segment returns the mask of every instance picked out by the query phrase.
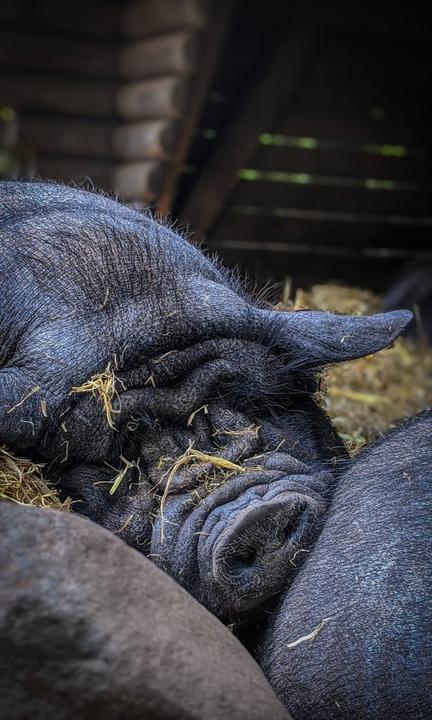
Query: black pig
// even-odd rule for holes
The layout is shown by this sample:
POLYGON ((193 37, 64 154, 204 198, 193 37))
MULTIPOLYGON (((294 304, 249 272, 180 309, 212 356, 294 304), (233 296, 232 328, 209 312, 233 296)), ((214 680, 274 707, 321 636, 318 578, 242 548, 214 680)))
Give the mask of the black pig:
POLYGON ((340 479, 324 528, 291 587, 284 595, 260 643, 258 658, 273 687, 297 720, 366 720, 431 720, 432 711, 432 411, 428 410, 387 434, 353 461, 340 479))
POLYGON ((249 298, 234 279, 187 241, 148 216, 94 193, 47 183, 7 182, 0 184, 1 291, 0 296, 0 442, 50 461, 48 470, 81 504, 74 506, 150 556, 224 620, 250 610, 282 589, 294 571, 292 557, 317 534, 334 487, 333 458, 344 457, 344 450, 328 418, 314 400, 318 367, 372 353, 394 341, 411 317, 405 311, 366 317, 341 316, 323 312, 276 313, 249 298), (94 375, 104 372, 111 381, 110 416, 96 392, 79 392, 94 375))

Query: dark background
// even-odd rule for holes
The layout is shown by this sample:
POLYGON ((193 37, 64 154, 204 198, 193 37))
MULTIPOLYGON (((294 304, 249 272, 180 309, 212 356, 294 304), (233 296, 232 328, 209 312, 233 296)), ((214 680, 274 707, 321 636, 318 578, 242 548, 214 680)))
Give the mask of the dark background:
POLYGON ((49 0, 2 0, 0 7, 0 174, 4 177, 42 177, 93 184, 139 206, 150 206, 164 215, 171 214, 227 262, 264 281, 291 278, 295 286, 307 286, 318 281, 336 280, 382 291, 411 262, 431 258, 431 162, 430 105, 432 34, 426 11, 418 1, 403 4, 328 2, 194 0, 82 1, 63 4, 49 0))

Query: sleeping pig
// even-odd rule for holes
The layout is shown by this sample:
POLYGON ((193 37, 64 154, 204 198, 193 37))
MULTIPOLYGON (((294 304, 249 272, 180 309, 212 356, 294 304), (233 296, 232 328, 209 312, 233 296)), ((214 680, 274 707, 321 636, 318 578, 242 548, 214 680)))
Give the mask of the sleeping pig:
POLYGON ((317 371, 327 364, 370 354, 394 341, 410 319, 410 313, 400 311, 368 317, 342 316, 324 312, 276 312, 249 297, 237 280, 172 229, 103 195, 44 182, 5 182, 0 184, 0 442, 47 462, 47 474, 78 502, 74 508, 116 533, 150 557, 225 622, 244 617, 290 584, 303 557, 300 551, 311 544, 321 528, 335 485, 335 463, 346 454, 330 421, 316 401, 317 371))

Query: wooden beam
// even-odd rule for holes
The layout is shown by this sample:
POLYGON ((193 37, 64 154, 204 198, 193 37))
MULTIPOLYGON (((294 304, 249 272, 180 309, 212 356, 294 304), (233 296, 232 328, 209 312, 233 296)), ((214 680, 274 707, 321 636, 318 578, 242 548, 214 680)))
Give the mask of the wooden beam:
POLYGON ((404 215, 392 216, 352 213, 340 211, 319 211, 287 209, 285 216, 272 214, 270 209, 268 214, 247 215, 236 213, 228 209, 207 238, 208 248, 213 249, 224 245, 232 247, 239 245, 246 250, 254 244, 262 249, 274 243, 297 245, 306 244, 310 246, 329 246, 350 248, 356 252, 363 247, 391 249, 410 248, 420 250, 430 250, 430 238, 432 226, 432 217, 426 218, 404 215))
POLYGON ((340 282, 344 284, 371 288, 382 293, 401 272, 405 263, 420 256, 414 251, 409 250, 401 256, 379 257, 361 256, 357 251, 346 256, 319 253, 312 255, 308 252, 301 252, 299 247, 292 247, 282 242, 279 247, 273 246, 265 250, 247 247, 242 250, 224 246, 212 246, 212 251, 216 250, 226 266, 239 268, 251 278, 270 282, 273 287, 275 281, 282 281, 288 276, 293 280, 293 289, 309 287, 314 284, 328 282, 340 282))
POLYGON ((111 121, 105 122, 91 121, 79 119, 67 119, 45 115, 29 115, 25 114, 20 117, 20 134, 26 144, 30 145, 37 154, 46 152, 51 154, 55 153, 75 155, 86 155, 90 158, 97 157, 109 157, 111 153, 112 140, 115 124, 111 121))
POLYGON ((53 71, 75 76, 92 77, 113 77, 117 71, 118 48, 114 42, 109 43, 100 39, 86 39, 53 35, 38 35, 28 31, 8 31, 0 30, 0 66, 5 69, 40 71, 49 75, 53 71))
POLYGON ((36 76, 23 73, 15 77, 10 74, 4 74, 0 76, 0 95, 2 99, 2 103, 10 105, 20 112, 38 110, 51 111, 86 117, 104 117, 114 115, 114 110, 116 87, 115 83, 101 80, 96 81, 60 79, 47 76, 36 76))
POLYGON ((170 212, 172 204, 178 185, 178 181, 196 129, 209 85, 213 76, 230 20, 237 6, 237 0, 214 0, 207 21, 207 30, 201 35, 201 59, 198 72, 195 78, 186 113, 181 123, 176 140, 174 154, 165 174, 163 188, 158 201, 158 210, 163 216, 170 212))
POLYGON ((161 163, 156 161, 145 161, 141 162, 128 163, 118 166, 114 173, 113 186, 114 192, 124 200, 129 201, 137 201, 150 202, 155 198, 159 191, 163 172, 163 167, 161 163))
POLYGON ((189 198, 180 214, 182 222, 190 225, 201 235, 210 229, 221 211, 226 199, 237 182, 237 170, 246 166, 255 149, 258 136, 270 127, 283 100, 296 89, 303 69, 314 43, 319 26, 315 4, 307 8, 304 2, 293 18, 289 34, 281 37, 268 63, 258 78, 254 80, 231 125, 220 142, 212 158, 204 170, 189 198))
POLYGON ((184 74, 190 74, 196 69, 198 57, 197 39, 195 33, 182 31, 161 36, 147 38, 126 46, 120 53, 119 60, 120 73, 122 77, 134 79, 156 76, 173 74, 177 75, 184 74))
POLYGON ((362 105, 358 97, 356 103, 347 104, 341 96, 337 98, 328 96, 324 102, 309 102, 303 98, 298 107, 290 109, 289 106, 281 112, 272 130, 273 134, 308 137, 332 140, 349 143, 420 146, 431 146, 430 129, 426 109, 427 98, 420 99, 416 106, 387 105, 379 108, 366 104, 362 105), (378 117, 374 120, 374 112, 379 112, 378 117))
MULTIPOLYGON (((392 189, 387 180, 382 181, 384 186, 380 185, 380 180, 355 178, 349 179, 337 179, 335 185, 309 182, 305 177, 306 183, 301 180, 302 173, 295 174, 301 176, 293 182, 249 181, 241 179, 229 200, 229 205, 236 207, 275 208, 294 208, 306 210, 328 211, 354 213, 370 213, 382 215, 394 214, 428 216, 432 205, 432 192, 429 184, 405 183, 401 182, 402 187, 397 185, 392 189), (354 180, 354 184, 350 184, 350 180, 354 180)), ((330 176, 324 176, 324 180, 328 180, 330 176)))
POLYGON ((0 18, 3 28, 7 23, 11 28, 15 27, 19 32, 23 29, 44 33, 61 33, 67 35, 79 34, 79 36, 113 38, 118 37, 119 31, 121 2, 108 2, 104 0, 75 0, 64 7, 59 4, 58 0, 45 0, 38 2, 31 0, 0 0, 0 18))
POLYGON ((167 120, 150 120, 123 124, 114 132, 113 143, 113 148, 116 156, 124 160, 132 160, 153 159, 168 160, 174 144, 176 131, 176 123, 169 119, 167 120))
POLYGON ((164 77, 144 80, 124 85, 118 90, 116 104, 118 113, 123 118, 131 119, 152 118, 177 118, 185 112, 188 95, 188 83, 184 79, 173 76, 164 77))
POLYGON ((162 0, 140 0, 132 3, 126 8, 123 19, 123 31, 127 38, 140 38, 180 29, 199 29, 205 25, 207 16, 208 0, 162 0))
POLYGON ((324 143, 324 147, 319 146, 315 149, 303 149, 299 147, 269 146, 261 146, 254 156, 252 163, 253 168, 258 170, 283 172, 301 174, 318 175, 399 181, 425 182, 432 183, 432 154, 430 148, 403 155, 403 148, 384 146, 384 151, 402 152, 400 156, 377 152, 379 146, 369 145, 346 145, 335 142, 332 148, 328 150, 324 143), (364 151, 365 147, 370 147, 370 152, 364 151))

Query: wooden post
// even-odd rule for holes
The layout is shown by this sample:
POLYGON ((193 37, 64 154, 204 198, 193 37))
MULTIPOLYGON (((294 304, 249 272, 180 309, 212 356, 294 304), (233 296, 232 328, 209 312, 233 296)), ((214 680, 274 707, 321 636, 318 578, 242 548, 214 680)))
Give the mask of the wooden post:
POLYGON ((129 45, 120 52, 119 64, 121 77, 131 79, 142 79, 153 76, 171 75, 188 75, 196 70, 198 59, 197 34, 189 31, 171 33, 153 38, 149 37, 129 45))
POLYGON ((183 77, 165 76, 166 77, 148 79, 126 84, 118 91, 116 104, 119 115, 124 119, 131 120, 146 118, 178 118, 185 111, 188 94, 187 82, 183 77))
POLYGON ((208 19, 208 26, 201 38, 201 57, 200 68, 193 83, 190 94, 187 110, 179 129, 176 139, 174 152, 164 178, 163 188, 157 203, 158 211, 165 216, 170 210, 184 162, 189 150, 197 125, 204 101, 222 46, 229 23, 237 4, 236 0, 214 0, 210 17, 208 19))
POLYGON ((139 200, 148 203, 154 200, 160 186, 161 177, 163 170, 160 162, 150 161, 143 161, 120 165, 114 172, 114 180, 113 182, 114 192, 127 201, 139 200))
POLYGON ((178 29, 199 29, 206 24, 208 0, 162 0, 138 0, 128 4, 125 10, 123 20, 123 32, 127 38, 141 38, 153 35, 158 35, 178 29))
POLYGON ((113 140, 113 147, 116 157, 125 160, 137 161, 144 159, 159 159, 163 161, 167 161, 172 150, 175 138, 175 124, 169 119, 161 119, 159 120, 146 120, 135 122, 126 123, 117 128, 114 133, 113 140))
POLYGON ((180 214, 182 222, 191 226, 197 233, 198 237, 210 229, 221 211, 228 196, 237 182, 239 169, 246 166, 255 149, 259 135, 269 129, 283 100, 296 89, 301 73, 313 46, 319 25, 314 4, 307 9, 304 3, 300 3, 301 9, 293 18, 290 32, 279 40, 269 62, 258 78, 254 80, 231 125, 219 143, 212 158, 208 163, 180 214))

